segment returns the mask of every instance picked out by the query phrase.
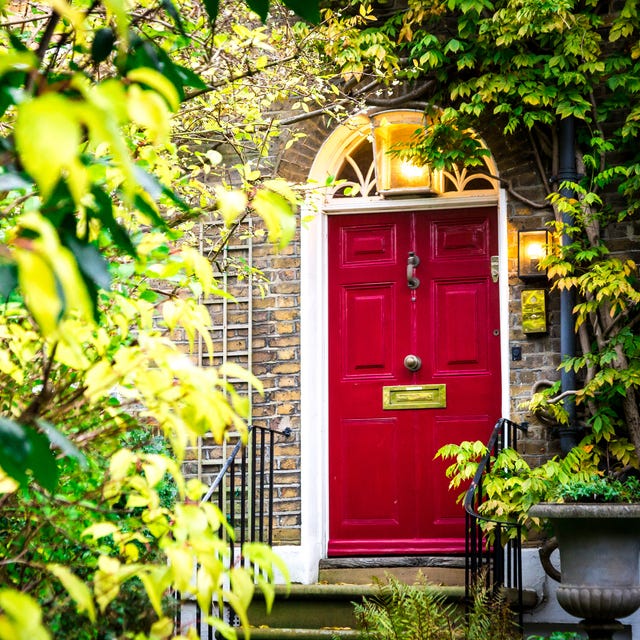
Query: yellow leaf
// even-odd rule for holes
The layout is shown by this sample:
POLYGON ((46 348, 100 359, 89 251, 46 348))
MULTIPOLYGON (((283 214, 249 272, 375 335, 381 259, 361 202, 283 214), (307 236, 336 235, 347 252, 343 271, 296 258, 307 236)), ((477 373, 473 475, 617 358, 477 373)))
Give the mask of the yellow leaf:
POLYGON ((210 605, 214 593, 218 586, 213 575, 202 566, 197 570, 196 583, 196 595, 199 606, 204 610, 207 611, 210 605))
POLYGON ((145 589, 150 602, 157 615, 161 616, 163 612, 162 599, 169 585, 169 568, 164 566, 154 568, 151 572, 143 573, 139 577, 145 589))
POLYGON ((99 539, 106 536, 110 535, 119 531, 118 527, 111 523, 102 522, 104 523, 97 523, 85 529, 82 534, 84 536, 90 536, 95 539, 99 539))
POLYGON ((117 26, 119 47, 121 51, 126 51, 129 37, 129 15, 128 10, 129 6, 126 0, 105 0, 104 5, 108 12, 107 17, 113 14, 117 26))
POLYGON ((13 71, 28 71, 36 67, 37 67, 37 60, 35 56, 32 52, 28 51, 21 52, 10 50, 8 51, 4 51, 0 56, 0 76, 13 71))
POLYGON ((0 640, 50 640, 50 635, 42 624, 42 614, 39 606, 35 600, 28 595, 11 589, 1 589, 0 594, 0 608, 5 614, 0 616, 0 640))
POLYGON ((153 487, 159 483, 163 478, 167 470, 168 465, 168 461, 164 456, 156 454, 147 454, 143 457, 145 461, 142 466, 149 485, 153 487))
POLYGON ((226 363, 221 364, 218 370, 221 375, 231 378, 236 378, 248 383, 262 395, 264 392, 264 388, 262 382, 248 370, 238 364, 231 361, 224 362, 226 363))
POLYGON ((58 578, 76 604, 78 613, 86 612, 87 615, 92 622, 96 622, 96 614, 92 595, 89 587, 66 567, 58 564, 48 564, 47 569, 58 578))
POLYGON ((96 400, 115 385, 119 381, 120 376, 114 369, 108 360, 103 360, 98 362, 89 369, 86 375, 85 381, 86 387, 85 395, 92 401, 96 400))
POLYGON ((180 591, 189 591, 191 581, 194 571, 194 560, 192 554, 183 548, 177 547, 172 547, 165 550, 170 564, 173 576, 173 585, 180 591))
POLYGON ((94 588, 95 598, 102 613, 113 599, 118 595, 120 588, 120 584, 124 582, 135 575, 140 572, 140 566, 135 564, 123 565, 115 558, 105 556, 101 556, 98 560, 98 569, 94 575, 94 588))
POLYGON ((179 95, 174 85, 166 76, 151 68, 147 67, 138 67, 128 72, 127 79, 132 82, 143 84, 154 90, 158 94, 164 98, 173 112, 177 111, 180 105, 180 100, 179 95))
POLYGON ((150 637, 154 640, 156 639, 161 640, 168 637, 172 634, 173 630, 173 623, 171 619, 167 617, 161 617, 158 621, 154 622, 151 628, 150 637))
POLYGON ((25 168, 39 186, 45 200, 50 196, 64 169, 68 168, 77 158, 81 137, 81 128, 72 103, 60 94, 54 93, 47 93, 20 104, 17 108, 17 116, 14 132, 17 150, 25 168))
POLYGON ((43 335, 48 336, 55 334, 62 312, 63 306, 58 294, 58 287, 56 277, 47 260, 35 252, 28 250, 15 250, 14 255, 18 268, 18 281, 28 306, 43 335))
POLYGON ((210 294, 212 289, 214 280, 212 267, 210 261, 201 252, 194 248, 190 247, 186 247, 181 250, 186 264, 191 273, 193 273, 201 284, 204 295, 210 294))
POLYGON ((247 196, 244 192, 237 190, 230 190, 223 188, 216 189, 217 209, 221 215, 225 224, 229 226, 239 217, 245 213, 248 202, 247 196))
POLYGON ((19 487, 19 485, 14 479, 9 476, 0 468, 0 495, 2 495, 16 492, 19 487))
POLYGON ((233 567, 229 572, 229 575, 233 592, 237 596, 239 603, 243 610, 247 610, 252 600, 255 589, 255 585, 252 578, 245 569, 233 567))
POLYGON ((137 561, 140 555, 138 546, 134 542, 124 544, 124 554, 127 561, 137 561))
POLYGON ((53 8, 57 14, 66 19, 72 24, 76 32, 77 39, 81 42, 85 41, 84 17, 82 12, 73 8, 66 0, 45 0, 45 4, 47 4, 53 8))
POLYGON ((110 469, 110 474, 113 479, 121 479, 127 476, 131 467, 136 462, 136 457, 133 452, 125 448, 121 448, 111 457, 109 471, 110 469))
POLYGON ((271 190, 262 189, 257 192, 252 201, 252 207, 263 220, 267 228, 268 234, 268 239, 272 242, 277 243, 281 248, 287 245, 291 240, 295 234, 296 228, 296 220, 294 208, 291 202, 284 196, 271 190))
POLYGON ((132 121, 146 129, 154 143, 158 144, 167 140, 170 132, 170 121, 169 112, 165 102, 159 94, 153 91, 142 90, 138 85, 132 85, 127 94, 127 103, 129 115, 132 121))
POLYGON ((65 313, 72 313, 79 316, 86 323, 93 326, 93 309, 91 300, 73 254, 61 244, 56 230, 48 220, 36 213, 29 213, 19 219, 16 226, 16 235, 25 229, 35 236, 32 240, 18 237, 15 243, 14 256, 18 266, 18 279, 30 310, 45 336, 52 336, 66 343, 69 348, 75 348, 76 336, 66 332, 58 331, 59 324, 65 313))

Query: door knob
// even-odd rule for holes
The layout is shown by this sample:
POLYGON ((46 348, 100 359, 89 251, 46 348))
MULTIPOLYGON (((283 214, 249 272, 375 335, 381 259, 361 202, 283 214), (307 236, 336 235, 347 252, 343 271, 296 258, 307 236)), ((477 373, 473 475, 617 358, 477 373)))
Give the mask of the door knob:
POLYGON ((421 368, 422 364, 421 358, 412 354, 408 354, 404 359, 404 364, 405 368, 412 372, 416 372, 421 368))

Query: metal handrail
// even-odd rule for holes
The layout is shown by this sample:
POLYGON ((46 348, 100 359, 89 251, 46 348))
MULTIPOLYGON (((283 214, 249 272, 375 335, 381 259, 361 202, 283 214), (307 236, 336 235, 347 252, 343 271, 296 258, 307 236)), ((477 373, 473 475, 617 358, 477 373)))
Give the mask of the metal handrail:
MULTIPOLYGON (((242 556, 236 557, 236 551, 242 552, 242 548, 245 542, 265 542, 271 546, 273 542, 274 495, 274 454, 275 436, 280 435, 287 438, 293 433, 289 427, 279 432, 267 427, 249 426, 246 441, 240 438, 225 461, 200 502, 215 502, 226 518, 230 528, 237 533, 233 536, 227 536, 224 526, 220 528, 220 536, 226 536, 228 542, 230 562, 233 564, 244 563, 242 556)), ((203 611, 195 604, 195 625, 201 637, 213 640, 216 636, 215 629, 204 621, 211 611, 203 611)), ((225 605, 224 610, 219 612, 227 622, 233 624, 238 623, 231 608, 225 605)), ((178 606, 176 621, 177 629, 181 626, 181 612, 178 606)), ((176 594, 179 602, 181 594, 176 594)))
POLYGON ((484 477, 491 471, 491 460, 507 447, 517 448, 519 430, 526 433, 529 426, 525 423, 519 424, 502 417, 495 425, 487 445, 487 453, 480 461, 473 479, 464 497, 464 505, 466 521, 465 552, 465 590, 467 597, 478 580, 483 575, 487 588, 496 591, 504 587, 515 590, 517 597, 517 606, 520 626, 522 627, 523 601, 522 568, 522 526, 518 522, 495 519, 479 513, 479 505, 484 501, 483 486, 484 477), (502 528, 516 528, 516 536, 510 537, 503 549, 501 542, 502 528), (494 543, 490 544, 481 522, 495 524, 494 533, 494 543))

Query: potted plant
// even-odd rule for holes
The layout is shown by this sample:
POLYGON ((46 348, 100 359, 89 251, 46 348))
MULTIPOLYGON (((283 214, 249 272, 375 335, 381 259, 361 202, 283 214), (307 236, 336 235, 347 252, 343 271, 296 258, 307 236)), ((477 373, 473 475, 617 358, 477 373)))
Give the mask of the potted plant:
MULTIPOLYGON (((591 640, 610 639, 614 631, 620 627, 617 619, 631 614, 640 607, 639 557, 640 553, 640 480, 632 475, 623 478, 616 472, 609 474, 603 473, 600 449, 589 436, 563 458, 554 458, 537 467, 530 467, 521 455, 512 449, 505 449, 492 460, 491 471, 484 479, 483 489, 487 498, 479 509, 491 520, 517 521, 524 525, 525 531, 535 533, 548 521, 556 536, 541 548, 541 560, 548 574, 561 583, 556 592, 559 603, 568 613, 582 619, 591 640), (556 546, 559 550, 561 573, 552 567, 549 556, 556 546)), ((444 446, 438 454, 442 457, 452 457, 456 461, 448 470, 452 486, 457 487, 470 477, 476 465, 474 460, 486 453, 476 442, 444 446)), ((515 529, 502 527, 501 531, 509 533, 515 529)), ((490 532, 494 522, 488 521, 487 528, 490 532)))
MULTIPOLYGON (((583 619, 590 638, 609 638, 617 626, 616 619, 632 614, 640 607, 639 559, 640 553, 640 481, 633 476, 624 481, 606 477, 597 477, 587 481, 577 481, 561 484, 554 493, 558 501, 535 504, 530 510, 530 516, 548 520, 553 527, 560 556, 561 575, 546 571, 551 577, 560 581, 556 594, 559 604, 570 614, 583 619)), ((550 565, 548 554, 552 547, 545 544, 540 552, 546 570, 550 565)))

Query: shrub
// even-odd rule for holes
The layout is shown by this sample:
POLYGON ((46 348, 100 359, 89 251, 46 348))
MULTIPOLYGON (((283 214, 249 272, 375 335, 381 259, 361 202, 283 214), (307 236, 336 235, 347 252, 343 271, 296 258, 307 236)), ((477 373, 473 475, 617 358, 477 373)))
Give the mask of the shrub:
POLYGON ((423 583, 411 586, 391 577, 388 584, 380 586, 380 593, 372 599, 364 599, 363 603, 355 606, 355 612, 364 640, 456 640, 520 640, 521 633, 504 598, 500 595, 494 596, 483 588, 476 588, 467 613, 446 601, 443 594, 423 583))

